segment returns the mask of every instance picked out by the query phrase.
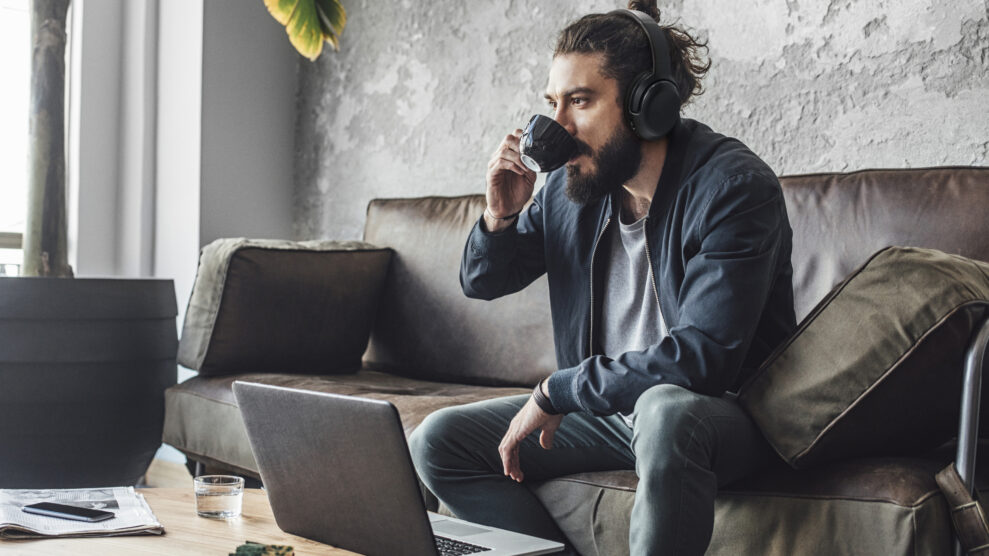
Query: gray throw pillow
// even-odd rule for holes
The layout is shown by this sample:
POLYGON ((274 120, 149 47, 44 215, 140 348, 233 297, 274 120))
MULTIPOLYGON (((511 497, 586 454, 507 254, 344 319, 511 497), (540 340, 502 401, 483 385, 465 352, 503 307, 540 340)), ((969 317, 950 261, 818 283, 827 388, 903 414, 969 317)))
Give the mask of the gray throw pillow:
POLYGON ((203 248, 194 286, 185 316, 178 357, 179 363, 205 376, 258 372, 321 374, 352 372, 360 368, 392 252, 363 242, 257 240, 234 238, 216 240, 203 248))
POLYGON ((794 467, 804 467, 850 456, 907 455, 930 449, 952 438, 957 430, 964 353, 972 334, 989 312, 989 264, 930 249, 892 247, 882 250, 830 292, 804 320, 794 335, 770 356, 751 380, 742 387, 739 400, 780 455, 794 467))

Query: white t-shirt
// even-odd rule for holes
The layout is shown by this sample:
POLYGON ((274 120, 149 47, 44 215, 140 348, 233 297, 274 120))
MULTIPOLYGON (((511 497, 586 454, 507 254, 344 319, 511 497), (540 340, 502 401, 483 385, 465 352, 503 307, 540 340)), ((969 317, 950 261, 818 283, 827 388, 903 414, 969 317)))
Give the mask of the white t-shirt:
MULTIPOLYGON (((653 284, 652 269, 647 258, 645 227, 648 216, 629 224, 622 223, 620 217, 618 227, 610 232, 611 249, 607 272, 604 279, 602 309, 602 328, 600 342, 605 355, 614 358, 628 351, 640 351, 662 340, 668 333, 658 302, 653 284)), ((633 422, 631 414, 620 414, 631 428, 633 422)))

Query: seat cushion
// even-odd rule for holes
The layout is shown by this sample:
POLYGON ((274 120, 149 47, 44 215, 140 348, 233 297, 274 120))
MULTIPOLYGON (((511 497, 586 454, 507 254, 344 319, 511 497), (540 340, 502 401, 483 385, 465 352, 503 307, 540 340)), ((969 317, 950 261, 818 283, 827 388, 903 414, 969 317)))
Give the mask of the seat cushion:
POLYGON ((260 478, 231 386, 237 380, 391 401, 397 407, 407 436, 429 414, 438 409, 503 396, 529 393, 529 389, 485 387, 423 381, 364 369, 355 374, 322 376, 274 373, 255 373, 209 377, 194 377, 167 390, 165 394, 166 414, 163 441, 175 447, 193 459, 210 465, 260 478))
MULTIPOLYGON (((765 556, 864 554, 938 556, 951 553, 952 533, 947 507, 933 478, 936 471, 946 465, 947 458, 879 458, 848 460, 809 470, 793 470, 784 463, 723 489, 716 498, 714 532, 706 556, 760 555, 765 556)), ((541 483, 534 491, 581 553, 586 556, 628 555, 629 522, 637 481, 634 471, 582 473, 541 483)), ((989 482, 984 473, 978 476, 979 492, 986 493, 989 482)))
POLYGON ((184 321, 178 357, 180 363, 206 376, 277 369, 281 372, 315 374, 354 372, 361 367, 361 357, 366 348, 391 256, 391 250, 359 242, 255 240, 234 238, 216 240, 203 248, 195 282, 184 321))
POLYGON ((885 248, 830 293, 801 324, 795 334, 773 354, 747 384, 743 385, 739 400, 780 455, 794 467, 803 467, 849 457, 917 454, 937 446, 956 435, 964 355, 972 332, 983 322, 989 303, 989 264, 929 249, 885 248))

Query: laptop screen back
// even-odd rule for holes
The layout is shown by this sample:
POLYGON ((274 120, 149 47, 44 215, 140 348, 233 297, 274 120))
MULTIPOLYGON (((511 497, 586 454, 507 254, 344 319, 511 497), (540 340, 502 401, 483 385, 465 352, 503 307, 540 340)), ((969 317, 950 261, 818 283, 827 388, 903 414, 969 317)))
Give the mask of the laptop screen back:
POLYGON ((278 526, 287 532, 364 554, 422 555, 435 553, 433 537, 397 411, 391 403, 252 383, 235 382, 233 388, 245 424, 252 449, 278 526))

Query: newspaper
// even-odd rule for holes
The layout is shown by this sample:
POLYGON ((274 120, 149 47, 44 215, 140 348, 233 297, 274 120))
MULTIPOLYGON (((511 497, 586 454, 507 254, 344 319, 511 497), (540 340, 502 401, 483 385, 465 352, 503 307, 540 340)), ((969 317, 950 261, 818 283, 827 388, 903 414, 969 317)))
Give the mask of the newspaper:
POLYGON ((136 492, 132 486, 94 489, 48 489, 32 490, 0 489, 0 539, 40 538, 47 537, 97 537, 136 534, 163 534, 164 530, 141 494, 136 492), (40 502, 51 502, 115 512, 115 517, 104 521, 90 523, 27 513, 21 510, 23 506, 40 502))

